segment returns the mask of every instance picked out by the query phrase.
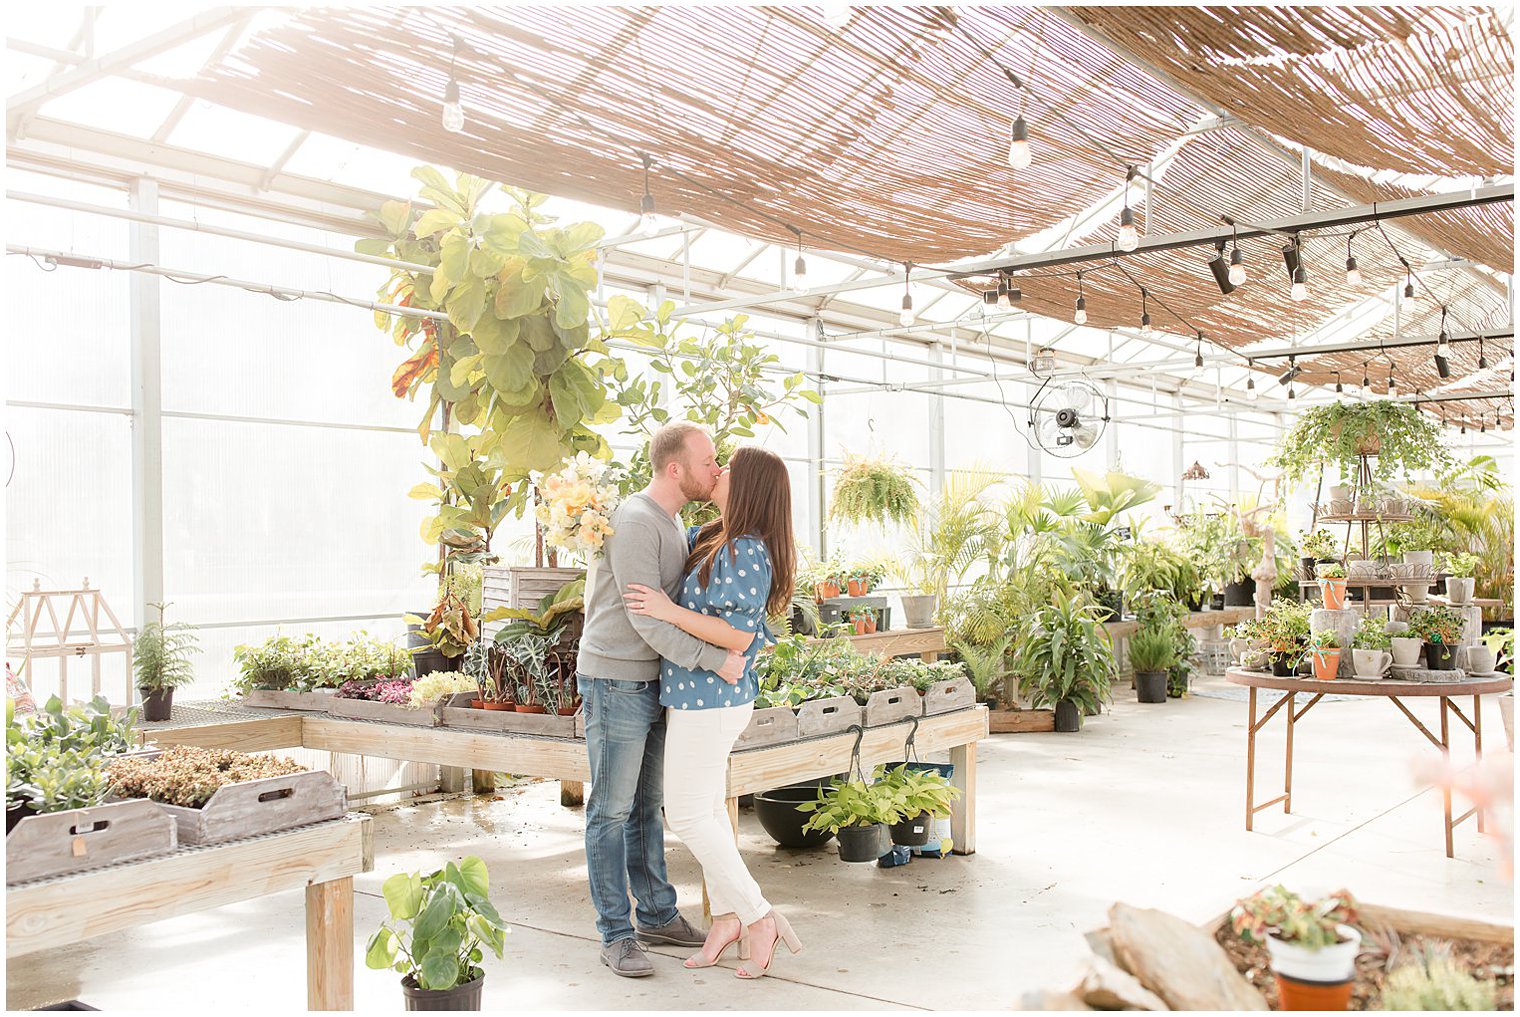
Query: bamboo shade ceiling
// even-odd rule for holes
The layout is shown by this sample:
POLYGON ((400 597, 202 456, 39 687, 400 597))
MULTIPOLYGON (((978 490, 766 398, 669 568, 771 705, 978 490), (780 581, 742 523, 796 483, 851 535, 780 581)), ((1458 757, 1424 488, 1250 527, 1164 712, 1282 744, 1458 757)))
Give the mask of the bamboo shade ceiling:
POLYGON ((638 152, 654 157, 650 186, 662 213, 690 212, 740 234, 794 244, 788 225, 803 231, 807 247, 860 252, 920 264, 984 254, 1079 211, 1122 181, 1124 163, 1143 163, 1205 112, 1056 18, 1032 8, 857 7, 847 28, 831 29, 814 7, 686 7, 341 8, 300 10, 184 85, 188 91, 233 108, 543 192, 637 212, 644 182, 638 152), (450 32, 464 40, 456 71, 467 120, 462 134, 445 133, 438 119, 452 53, 450 32), (1038 129, 1039 158, 1017 176, 1006 164, 1009 124, 1020 109, 1038 129), (1032 83, 1027 97, 978 51, 979 44, 996 53, 1032 83), (1095 153, 1091 138, 1106 139, 1112 153, 1095 153))

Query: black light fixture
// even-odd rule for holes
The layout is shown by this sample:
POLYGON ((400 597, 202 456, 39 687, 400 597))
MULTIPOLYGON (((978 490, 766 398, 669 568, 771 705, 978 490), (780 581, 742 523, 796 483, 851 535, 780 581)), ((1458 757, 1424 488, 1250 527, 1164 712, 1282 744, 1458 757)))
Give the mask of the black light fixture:
POLYGON ((1397 397, 1397 383, 1392 365, 1390 365, 1387 389, 1387 395, 1391 398, 1397 397))
POLYGON ((1439 376, 1443 380, 1449 378, 1451 373, 1449 361, 1450 351, 1450 338, 1446 323, 1447 315, 1447 310, 1443 305, 1441 317, 1441 327, 1435 351, 1434 360, 1439 376))
POLYGON ((1142 313, 1139 330, 1142 335, 1148 335, 1152 332, 1151 325, 1151 317, 1148 311, 1148 292, 1145 287, 1141 287, 1142 303, 1142 313))
POLYGON ((1343 384, 1341 378, 1341 372, 1336 370, 1336 381, 1335 392, 1338 394, 1342 394, 1344 390, 1343 384))
POLYGON ((1033 162, 1029 144, 1027 124, 1021 113, 1013 122, 1011 130, 1011 137, 1008 158, 1009 166, 1016 170, 1021 170, 1026 168, 1033 162))
POLYGON ((1489 362, 1487 361, 1484 349, 1484 338, 1480 333, 1479 340, 1479 351, 1478 368, 1481 370, 1490 368, 1489 362))
POLYGON ((1291 283, 1297 270, 1300 266, 1301 262, 1300 252, 1298 247, 1299 239, 1296 234, 1293 240, 1290 244, 1284 246, 1282 250, 1286 273, 1291 283))
POLYGON ((1247 358, 1247 365, 1248 375, 1246 389, 1246 395, 1248 400, 1254 402, 1257 398, 1257 393, 1254 378, 1254 361, 1247 358))
POLYGON ((1222 295, 1228 295, 1234 291, 1236 286, 1230 279, 1231 270, 1224 257, 1224 239, 1216 241, 1216 255, 1208 262, 1208 266, 1222 295))
POLYGON ((1287 398, 1290 400, 1296 399, 1296 395, 1295 390, 1291 382, 1288 386, 1287 398))
POLYGON ((1201 349, 1204 337, 1201 331, 1198 331, 1196 336, 1195 355, 1195 360, 1194 364, 1195 370, 1201 370, 1204 366, 1204 361, 1201 349))
POLYGON ((654 215, 656 210, 656 204, 650 189, 649 175, 653 162, 652 158, 646 153, 639 153, 643 169, 643 193, 640 205, 642 216, 647 217, 654 215))
POLYGON ((1290 385, 1292 381, 1298 377, 1301 372, 1301 370, 1296 363, 1296 356, 1289 356, 1289 368, 1278 377, 1278 381, 1279 385, 1290 385))
POLYGON ((1077 277, 1079 292, 1075 303, 1074 324, 1083 325, 1088 321, 1083 283, 1083 273, 1079 271, 1077 277))
POLYGON ((997 290, 994 288, 983 291, 983 296, 984 306, 993 307, 997 305, 999 296, 997 290))
POLYGON ((1411 299, 1415 297, 1415 289, 1413 281, 1412 270, 1409 270, 1406 264, 1406 285, 1404 289, 1404 298, 1411 299))
POLYGON ((913 303, 911 292, 911 264, 904 263, 905 277, 905 290, 901 305, 901 310, 899 318, 900 324, 905 327, 912 325, 914 320, 913 303))

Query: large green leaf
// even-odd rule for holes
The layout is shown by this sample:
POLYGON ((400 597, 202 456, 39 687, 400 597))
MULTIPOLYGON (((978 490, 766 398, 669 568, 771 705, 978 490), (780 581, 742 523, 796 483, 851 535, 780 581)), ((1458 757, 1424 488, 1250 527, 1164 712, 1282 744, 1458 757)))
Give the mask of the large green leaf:
POLYGON ((605 236, 605 229, 593 222, 580 222, 561 232, 558 245, 562 257, 568 259, 575 255, 589 250, 605 236))
POLYGON ((631 328, 643 320, 645 313, 643 305, 629 297, 619 294, 609 298, 607 312, 609 329, 616 332, 631 328))
POLYGON ((521 396, 526 389, 537 384, 533 371, 535 353, 526 343, 518 342, 499 353, 487 353, 482 363, 488 381, 503 397, 510 400, 513 395, 521 396))
POLYGON ((596 374, 578 360, 569 359, 551 376, 549 383, 550 393, 556 416, 562 427, 568 428, 596 412, 605 400, 605 393, 596 374))
POLYGON ((446 309, 450 320, 457 328, 464 332, 471 332, 485 311, 487 295, 484 282, 477 277, 466 275, 453 289, 446 309))
POLYGON ((457 958, 452 952, 438 951, 431 951, 421 959, 418 970, 419 983, 423 988, 436 990, 453 988, 458 983, 460 971, 457 958))
POLYGON ((551 323, 544 316, 535 316, 526 318, 521 321, 520 338, 526 342, 536 351, 541 352, 551 350, 560 341, 551 323))
POLYGON ((366 966, 372 969, 385 969, 394 964, 397 954, 397 944, 395 935, 390 928, 382 926, 372 937, 367 946, 365 960, 366 966))
POLYGON ((382 885, 382 892, 392 916, 398 920, 408 920, 416 916, 422 900, 422 882, 415 874, 399 873, 387 878, 382 885))
POLYGON ((448 923, 454 913, 454 904, 448 889, 439 886, 433 890, 414 928, 414 942, 419 943, 430 940, 441 932, 448 923))
POLYGON ((466 891, 484 896, 488 893, 489 883, 488 870, 483 860, 476 856, 468 856, 459 863, 456 870, 458 875, 461 888, 466 891))
POLYGON ((502 320, 496 313, 482 314, 471 333, 472 338, 481 352, 489 354, 503 354, 518 340, 520 329, 520 320, 502 320))
POLYGON ((581 284, 562 275, 558 281, 559 299, 555 307, 555 324, 562 328, 572 328, 585 324, 589 315, 589 300, 586 290, 581 284))
POLYGON ((544 290, 541 283, 525 281, 522 268, 520 266, 502 277, 496 295, 495 302, 496 312, 499 317, 506 319, 520 318, 537 310, 543 302, 544 290))
POLYGON ((537 471, 551 471, 561 465, 564 457, 561 442, 562 431, 546 419, 536 414, 529 413, 517 418, 501 437, 500 449, 506 461, 512 465, 523 469, 537 471))
POLYGON ((457 226, 460 220, 459 214, 452 209, 436 208, 428 211, 419 217, 413 231, 418 238, 425 238, 457 226))
POLYGON ((380 207, 377 217, 391 238, 399 238, 405 235, 411 218, 412 207, 410 202, 387 200, 380 207))

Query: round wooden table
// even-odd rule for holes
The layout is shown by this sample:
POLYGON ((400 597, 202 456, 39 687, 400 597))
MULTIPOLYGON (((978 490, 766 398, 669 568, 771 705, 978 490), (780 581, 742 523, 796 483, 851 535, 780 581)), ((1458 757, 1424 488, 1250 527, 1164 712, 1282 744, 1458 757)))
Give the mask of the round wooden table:
MULTIPOLYGON (((1433 745, 1448 757, 1450 752, 1449 715, 1454 713, 1473 734, 1476 757, 1482 759, 1481 696, 1512 691, 1513 679, 1506 675, 1445 683, 1415 682, 1395 680, 1367 681, 1348 679, 1325 681, 1289 677, 1232 667, 1225 674, 1228 682, 1248 687, 1248 739, 1245 824, 1248 831, 1253 828, 1254 814, 1282 802, 1285 814, 1291 812, 1294 730, 1298 721, 1327 694, 1386 698, 1394 704, 1433 745), (1256 735, 1285 704, 1286 726, 1284 793, 1261 804, 1254 803, 1256 735), (1438 697, 1440 701, 1440 735, 1438 739, 1400 700, 1409 697, 1438 697), (1257 719, 1257 689, 1276 689, 1288 693, 1257 719), (1472 696, 1472 719, 1467 717, 1454 698, 1472 696), (1300 693, 1313 696, 1301 709, 1296 708, 1296 698, 1300 693)), ((1453 829, 1474 816, 1480 833, 1484 830, 1484 814, 1475 808, 1453 819, 1451 789, 1443 788, 1446 856, 1453 857, 1453 829)))

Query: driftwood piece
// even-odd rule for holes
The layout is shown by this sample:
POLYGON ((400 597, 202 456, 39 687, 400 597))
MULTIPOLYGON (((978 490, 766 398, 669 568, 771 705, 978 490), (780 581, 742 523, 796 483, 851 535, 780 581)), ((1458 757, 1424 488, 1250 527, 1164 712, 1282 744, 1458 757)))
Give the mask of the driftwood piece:
POLYGON ((1266 1001, 1239 973, 1226 953, 1207 933, 1177 917, 1155 909, 1140 909, 1118 902, 1109 910, 1109 934, 1118 962, 1174 1010, 1267 1010, 1266 1001))
POLYGON ((86 870, 133 859, 172 852, 177 847, 176 822, 159 804, 142 799, 22 818, 6 837, 6 885, 86 870))

